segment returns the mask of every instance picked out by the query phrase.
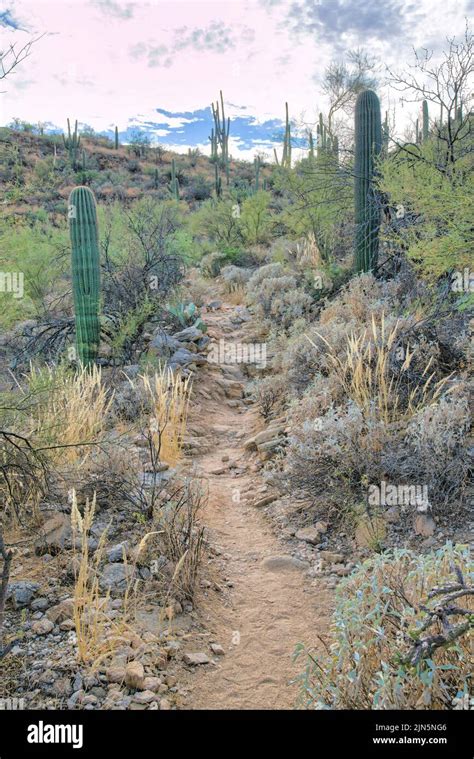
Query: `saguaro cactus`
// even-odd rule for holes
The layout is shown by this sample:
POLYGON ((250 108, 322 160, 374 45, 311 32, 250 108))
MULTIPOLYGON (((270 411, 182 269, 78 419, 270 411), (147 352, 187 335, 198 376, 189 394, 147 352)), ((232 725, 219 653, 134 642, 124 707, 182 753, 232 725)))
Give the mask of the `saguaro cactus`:
POLYGON ((78 359, 84 365, 88 365, 96 360, 100 341, 99 301, 100 297, 100 267, 96 205, 93 193, 88 187, 79 186, 72 191, 69 198, 69 225, 72 250, 72 276, 76 334, 76 344, 78 359))
POLYGON ((428 140, 429 132, 429 121, 428 102, 425 100, 423 100, 422 107, 422 138, 424 143, 428 140))
POLYGON ((63 134, 63 139, 64 145, 69 154, 69 158, 71 165, 74 170, 77 166, 77 158, 78 152, 80 145, 80 137, 78 134, 78 123, 76 119, 75 124, 75 128, 73 133, 71 131, 70 121, 68 117, 67 121, 68 129, 68 135, 66 138, 63 134))
POLYGON ((355 267, 357 272, 365 272, 370 271, 376 266, 378 255, 380 220, 380 210, 374 186, 375 165, 377 157, 381 150, 382 140, 380 103, 376 94, 369 89, 359 94, 356 102, 355 113, 355 158, 354 171, 355 179, 354 183, 355 197, 355 267))
POLYGON ((119 141, 118 128, 119 127, 115 126, 115 130, 114 145, 115 150, 118 150, 119 146, 119 141))
POLYGON ((169 187, 170 191, 172 195, 175 200, 179 200, 179 182, 176 173, 176 166, 175 159, 172 159, 171 174, 171 181, 169 187))

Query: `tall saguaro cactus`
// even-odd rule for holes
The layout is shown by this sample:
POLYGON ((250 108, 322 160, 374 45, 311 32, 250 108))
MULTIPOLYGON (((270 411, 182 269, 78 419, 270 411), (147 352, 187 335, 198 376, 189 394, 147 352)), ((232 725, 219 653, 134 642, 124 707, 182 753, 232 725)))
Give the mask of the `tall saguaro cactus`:
POLYGON ((69 199, 69 225, 72 250, 72 276, 76 334, 76 348, 79 361, 86 366, 94 362, 97 357, 100 339, 99 305, 100 295, 100 267, 96 205, 94 195, 88 187, 80 186, 72 190, 69 199))
POLYGON ((374 91, 366 90, 358 95, 355 108, 355 158, 354 171, 355 179, 354 183, 355 199, 355 267, 357 272, 364 272, 371 271, 377 264, 379 241, 380 217, 380 210, 376 195, 374 184, 376 160, 381 151, 382 139, 380 102, 374 91))
POLYGON ((211 130, 211 135, 209 138, 211 142, 211 157, 218 159, 218 149, 220 146, 221 152, 220 160, 222 166, 226 172, 226 177, 228 177, 229 167, 229 145, 230 117, 226 121, 224 105, 223 94, 221 89, 220 94, 220 101, 211 104, 214 123, 214 129, 211 130))
POLYGON ((63 139, 64 145, 69 154, 69 158, 71 165, 74 170, 77 166, 77 158, 80 145, 80 137, 78 133, 78 123, 76 119, 75 124, 74 132, 71 132, 71 127, 69 118, 67 119, 68 131, 68 136, 63 135, 63 139))
POLYGON ((171 181, 169 187, 172 196, 175 200, 179 201, 180 198, 179 193, 179 182, 176 171, 176 166, 175 159, 172 159, 171 174, 171 181))
POLYGON ((118 128, 119 127, 115 126, 114 141, 114 149, 117 150, 118 150, 119 146, 119 139, 118 128))
POLYGON ((422 136, 423 142, 427 142, 429 135, 429 119, 428 102, 425 100, 423 100, 422 107, 422 136))

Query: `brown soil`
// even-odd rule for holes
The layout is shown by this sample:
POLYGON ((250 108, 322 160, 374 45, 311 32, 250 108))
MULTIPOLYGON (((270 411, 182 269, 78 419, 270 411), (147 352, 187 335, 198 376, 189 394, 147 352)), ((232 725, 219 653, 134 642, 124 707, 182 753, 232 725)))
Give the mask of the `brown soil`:
MULTIPOLYGON (((225 577, 220 593, 200 589, 197 604, 206 627, 210 631, 209 642, 217 642, 225 648, 225 656, 213 657, 216 663, 190 668, 185 686, 189 692, 187 707, 194 709, 293 709, 296 704, 298 686, 291 682, 303 668, 303 661, 291 662, 297 642, 318 646, 318 635, 327 635, 332 603, 331 591, 314 581, 311 585, 305 575, 305 569, 289 556, 288 549, 276 535, 268 518, 252 504, 263 494, 256 492, 263 482, 251 454, 244 450, 243 444, 261 425, 256 411, 235 398, 248 381, 238 366, 214 365, 201 371, 195 393, 196 404, 190 417, 190 429, 199 435, 206 453, 193 458, 193 465, 209 483, 209 500, 202 518, 207 530, 211 546, 217 551, 221 574, 225 577)), ((210 336, 232 342, 246 341, 242 330, 229 322, 234 306, 223 305, 221 309, 206 316, 210 336)))

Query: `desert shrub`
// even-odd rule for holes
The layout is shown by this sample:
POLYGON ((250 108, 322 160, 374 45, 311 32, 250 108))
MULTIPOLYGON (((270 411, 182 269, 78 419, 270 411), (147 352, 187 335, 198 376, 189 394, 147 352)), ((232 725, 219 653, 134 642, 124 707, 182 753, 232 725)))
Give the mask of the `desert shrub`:
POLYGON ((219 275, 226 260, 226 255, 215 250, 214 252, 204 255, 201 260, 200 267, 202 274, 210 278, 214 278, 219 275))
POLYGON ((270 198, 269 192, 260 191, 245 199, 242 204, 240 218, 242 234, 244 243, 249 245, 267 242, 269 238, 271 225, 271 218, 269 210, 270 198))
MULTIPOLYGON (((292 492, 296 490, 315 497, 325 494, 326 500, 325 509, 330 510, 334 504, 340 510, 342 496, 352 500, 360 500, 364 495, 367 482, 379 482, 383 477, 383 467, 380 454, 381 449, 394 441, 385 425, 364 419, 362 412, 355 403, 350 402, 336 409, 332 407, 324 413, 312 407, 318 414, 311 418, 305 417, 290 435, 284 471, 276 477, 282 491, 292 492)), ((300 411, 302 418, 309 409, 305 404, 300 411)), ((342 508, 337 516, 343 517, 342 508)), ((293 426, 292 417, 289 424, 293 426)))
POLYGON ((473 570, 468 548, 448 544, 436 552, 421 557, 403 549, 372 557, 337 587, 331 640, 327 653, 320 655, 299 644, 296 655, 307 654, 307 665, 300 678, 302 704, 308 709, 446 709, 461 708, 464 701, 469 700, 471 672, 469 638, 469 616, 449 609, 458 590, 462 598, 461 607, 473 610, 468 584, 473 570), (463 582, 467 592, 462 596, 463 582), (461 572, 453 573, 453 566, 461 572))
POLYGON ((280 376, 269 376, 254 381, 252 388, 252 397, 262 418, 267 421, 284 410, 285 400, 285 394, 284 379, 280 376))
POLYGON ((469 447, 469 438, 471 423, 468 395, 462 392, 462 388, 456 388, 458 393, 447 395, 419 410, 408 423, 405 438, 406 453, 403 462, 391 462, 394 475, 409 481, 417 481, 427 484, 430 500, 434 506, 448 510, 453 504, 457 504, 466 490, 470 470, 469 447))
POLYGON ((193 215, 192 222, 193 230, 198 238, 203 236, 211 241, 219 251, 226 247, 239 247, 242 241, 241 228, 239 215, 236 211, 235 203, 231 200, 225 200, 217 201, 213 199, 204 202, 197 212, 193 215))
POLYGON ((253 276, 249 282, 249 299, 255 310, 257 317, 264 320, 268 320, 278 328, 288 330, 296 319, 302 318, 310 309, 312 304, 312 298, 301 289, 297 288, 297 279, 290 275, 272 277, 266 277, 259 286, 250 288, 254 281, 253 276))
POLYGON ((242 287, 247 283, 252 275, 252 270, 234 265, 229 265, 222 268, 221 273, 226 289, 229 292, 242 287))
POLYGON ((213 187, 212 183, 203 176, 201 175, 197 175, 185 190, 185 196, 186 200, 191 200, 204 201, 210 199, 212 195, 213 187))
POLYGON ((260 267, 251 277, 248 283, 248 290, 251 297, 254 292, 257 293, 260 286, 266 278, 274 278, 282 276, 284 273, 284 268, 281 263, 271 263, 260 267))

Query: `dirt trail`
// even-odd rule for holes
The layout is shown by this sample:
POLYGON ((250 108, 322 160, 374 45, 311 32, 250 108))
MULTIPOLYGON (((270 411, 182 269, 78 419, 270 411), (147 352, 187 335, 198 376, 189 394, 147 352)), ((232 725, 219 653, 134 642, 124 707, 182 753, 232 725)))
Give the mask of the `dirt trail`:
MULTIPOLYGON (((200 428, 210 452, 193 458, 194 465, 209 482, 209 502, 202 517, 212 544, 221 555, 226 585, 221 593, 200 591, 198 606, 211 633, 209 640, 221 643, 226 655, 214 658, 217 664, 196 667, 189 674, 187 707, 194 709, 293 709, 298 687, 289 683, 302 668, 302 662, 292 663, 292 655, 297 642, 317 643, 317 634, 327 633, 332 600, 327 588, 310 585, 297 561, 290 557, 288 547, 275 536, 268 518, 252 504, 259 498, 255 489, 263 484, 259 474, 251 471, 252 460, 242 443, 258 429, 257 413, 238 399, 246 381, 238 366, 212 365, 201 374, 196 394, 199 404, 191 416, 190 425, 200 428)), ((209 336, 231 342, 246 341, 240 326, 233 325, 230 319, 235 307, 224 304, 221 309, 206 316, 209 336)))

